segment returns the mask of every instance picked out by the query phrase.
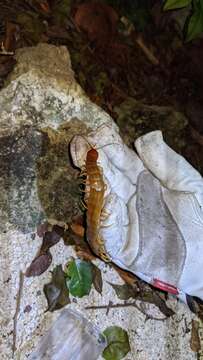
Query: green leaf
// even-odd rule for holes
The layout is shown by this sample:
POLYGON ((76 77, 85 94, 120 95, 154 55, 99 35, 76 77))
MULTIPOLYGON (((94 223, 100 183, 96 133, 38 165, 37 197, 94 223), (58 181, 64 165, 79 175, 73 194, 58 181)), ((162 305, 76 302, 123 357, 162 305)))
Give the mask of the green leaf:
POLYGON ((119 360, 121 359, 131 350, 130 347, 128 335, 126 331, 120 327, 116 326, 112 326, 105 329, 104 333, 103 334, 106 338, 107 342, 107 346, 104 350, 102 355, 104 359, 109 360, 119 360))
POLYGON ((63 307, 70 302, 69 296, 69 292, 66 283, 65 274, 62 269, 62 265, 57 265, 54 269, 52 273, 52 279, 50 283, 44 285, 44 292, 47 299, 48 304, 48 308, 47 310, 52 312, 53 311, 59 309, 63 307))
POLYGON ((183 8, 191 4, 192 2, 192 0, 167 0, 163 8, 163 10, 167 11, 168 10, 172 10, 176 9, 183 8))
POLYGON ((196 7, 195 11, 190 18, 188 24, 187 28, 186 41, 190 41, 197 37, 198 37, 199 34, 203 32, 203 9, 200 4, 199 6, 196 7))
POLYGON ((71 294, 74 296, 78 297, 82 297, 89 294, 92 284, 93 280, 92 269, 91 263, 83 260, 78 259, 74 259, 69 262, 66 272, 67 278, 67 285, 71 294))

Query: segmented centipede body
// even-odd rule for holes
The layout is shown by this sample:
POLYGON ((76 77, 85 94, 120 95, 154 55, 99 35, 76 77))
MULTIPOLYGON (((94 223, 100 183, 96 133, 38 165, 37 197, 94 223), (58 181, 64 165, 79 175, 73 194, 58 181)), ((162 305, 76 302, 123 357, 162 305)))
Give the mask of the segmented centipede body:
POLYGON ((96 149, 92 148, 87 152, 86 161, 86 165, 85 163, 87 177, 86 180, 86 194, 85 198, 87 206, 87 238, 90 245, 95 253, 99 256, 105 261, 109 261, 109 260, 105 252, 104 242, 102 240, 99 235, 100 224, 100 220, 103 206, 104 206, 104 195, 106 186, 104 182, 103 177, 102 169, 97 163, 98 157, 98 153, 96 149))

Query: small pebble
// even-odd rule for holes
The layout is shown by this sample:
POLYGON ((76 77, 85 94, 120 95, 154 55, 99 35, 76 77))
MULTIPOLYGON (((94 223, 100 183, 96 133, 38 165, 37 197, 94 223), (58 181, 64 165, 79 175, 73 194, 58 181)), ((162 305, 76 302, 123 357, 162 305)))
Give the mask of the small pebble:
POLYGON ((26 307, 24 309, 24 313, 29 313, 30 312, 32 308, 31 305, 26 305, 26 307))

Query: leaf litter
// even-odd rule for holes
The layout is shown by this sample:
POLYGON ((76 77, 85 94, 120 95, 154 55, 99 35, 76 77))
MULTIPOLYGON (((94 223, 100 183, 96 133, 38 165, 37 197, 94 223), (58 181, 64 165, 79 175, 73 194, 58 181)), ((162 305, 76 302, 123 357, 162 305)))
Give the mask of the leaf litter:
POLYGON ((69 290, 72 295, 80 298, 86 295, 89 295, 93 281, 92 268, 92 264, 89 262, 83 260, 77 259, 72 259, 67 263, 65 271, 66 277, 66 282, 69 290))
POLYGON ((66 282, 66 278, 65 273, 62 268, 62 265, 57 265, 52 272, 52 278, 50 283, 44 285, 44 289, 43 289, 47 300, 48 306, 47 311, 51 311, 51 312, 59 309, 70 303, 69 292, 66 282))
POLYGON ((126 331, 120 327, 116 326, 112 326, 107 328, 106 328, 103 334, 106 337, 107 341, 107 346, 104 350, 102 355, 105 360, 119 360, 123 358, 130 351, 130 347, 128 335, 126 331))

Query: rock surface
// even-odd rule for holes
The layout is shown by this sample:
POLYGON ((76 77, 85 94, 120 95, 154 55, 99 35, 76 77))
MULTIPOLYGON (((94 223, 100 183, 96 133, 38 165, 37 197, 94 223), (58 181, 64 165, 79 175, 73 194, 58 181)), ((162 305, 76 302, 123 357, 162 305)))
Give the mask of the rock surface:
POLYGON ((134 139, 139 137, 149 132, 156 130, 161 130, 163 134, 164 139, 169 146, 179 153, 181 153, 186 144, 186 137, 185 135, 188 122, 186 117, 182 113, 177 111, 173 109, 173 107, 151 105, 147 105, 141 102, 137 101, 133 98, 128 98, 115 110, 117 114, 117 122, 123 138, 129 146, 134 142, 134 139))
MULTIPOLYGON (((42 240, 35 234, 36 228, 44 219, 53 219, 58 221, 69 222, 73 216, 79 213, 79 200, 77 178, 77 171, 72 167, 68 151, 69 142, 74 134, 86 134, 89 129, 93 129, 107 121, 111 126, 116 126, 108 115, 89 100, 76 82, 71 67, 69 55, 65 47, 57 47, 41 43, 37 47, 20 49, 16 54, 17 64, 6 86, 0 93, 0 223, 1 284, 0 291, 1 300, 0 317, 2 338, 0 345, 1 360, 16 359, 25 360, 37 344, 40 338, 59 313, 44 313, 47 306, 43 291, 43 285, 51 280, 49 270, 39 277, 24 279, 20 303, 18 302, 19 294, 20 271, 24 272, 37 252, 42 240)), ((169 301, 178 315, 163 321, 149 320, 145 323, 145 316, 137 309, 130 307, 111 309, 107 317, 106 310, 84 310, 84 306, 108 304, 110 300, 116 303, 117 299, 113 290, 107 282, 121 282, 114 270, 98 260, 97 263, 103 272, 104 288, 102 297, 92 289, 90 296, 73 302, 69 306, 79 310, 102 329, 113 324, 119 325, 128 330, 130 337, 132 352, 126 356, 126 360, 159 360, 184 359, 191 360, 197 358, 189 348, 190 331, 192 315, 185 306, 173 300, 169 301)), ((72 247, 64 247, 64 243, 60 242, 51 249, 53 259, 50 271, 57 264, 65 264, 70 256, 74 255, 72 247)), ((150 304, 144 309, 160 318, 163 316, 150 304)))

